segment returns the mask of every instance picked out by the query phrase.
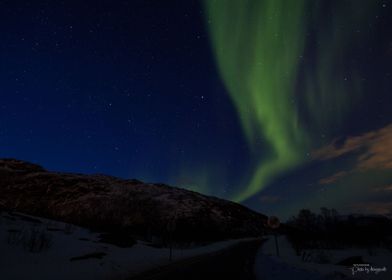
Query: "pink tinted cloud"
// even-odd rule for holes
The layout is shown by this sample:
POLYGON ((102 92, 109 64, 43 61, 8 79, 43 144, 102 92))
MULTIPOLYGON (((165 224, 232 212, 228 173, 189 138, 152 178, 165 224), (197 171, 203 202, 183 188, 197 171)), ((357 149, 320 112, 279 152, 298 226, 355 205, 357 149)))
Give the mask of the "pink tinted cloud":
POLYGON ((334 142, 317 150, 312 153, 313 159, 326 160, 336 158, 354 152, 358 152, 357 162, 354 170, 385 169, 392 169, 392 124, 391 124, 383 128, 363 134, 359 136, 349 137, 343 144, 338 146, 334 142))
POLYGON ((328 177, 320 179, 318 182, 319 184, 323 185, 327 185, 333 183, 337 181, 341 178, 347 175, 350 172, 344 171, 340 171, 328 177))
POLYGON ((391 215, 392 213, 392 202, 382 202, 372 201, 370 202, 366 202, 356 203, 349 206, 350 210, 354 212, 359 212, 359 213, 385 215, 391 215))

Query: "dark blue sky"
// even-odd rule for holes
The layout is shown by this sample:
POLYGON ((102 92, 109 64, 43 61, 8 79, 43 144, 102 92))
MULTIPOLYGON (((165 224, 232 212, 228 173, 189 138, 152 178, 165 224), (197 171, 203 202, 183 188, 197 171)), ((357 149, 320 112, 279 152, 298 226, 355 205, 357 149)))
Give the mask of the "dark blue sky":
MULTIPOLYGON (((241 185, 250 175, 259 157, 269 153, 267 145, 256 154, 251 154, 243 133, 237 112, 221 80, 212 51, 203 8, 199 1, 141 1, 0 1, 0 157, 16 158, 37 163, 50 170, 86 173, 101 173, 128 178, 135 178, 151 182, 162 182, 186 187, 229 199, 240 191, 241 185)), ((348 57, 346 65, 357 68, 363 79, 364 99, 353 108, 340 128, 319 143, 326 145, 338 136, 344 138, 382 128, 392 122, 391 101, 392 26, 390 1, 378 1, 379 8, 370 22, 366 22, 370 36, 348 57)), ((256 209, 280 211, 275 203, 283 200, 281 196, 294 197, 302 203, 306 197, 308 183, 307 171, 301 167, 277 180, 263 195, 252 198, 248 204, 256 209)), ((323 177, 330 175, 326 170, 335 170, 336 165, 326 166, 310 162, 310 171, 323 177)), ((303 68, 317 67, 312 61, 315 46, 309 44, 306 49, 307 55, 303 68)), ((318 33, 329 21, 327 16, 310 29, 308 37, 318 33)), ((334 13, 334 5, 328 9, 334 13)))
MULTIPOLYGON (((112 1, 84 2, 60 1, 2 1, 0 22, 2 38, 1 45, 1 122, 0 126, 1 156, 18 158, 37 162, 52 170, 92 173, 105 173, 123 177, 136 177, 144 180, 175 183, 181 177, 192 176, 204 168, 207 162, 222 161, 235 170, 244 165, 236 164, 246 150, 234 110, 216 71, 203 21, 202 9, 198 1, 112 1), (192 173, 182 175, 176 172, 192 173)), ((184 183, 193 184, 198 180, 183 178, 184 183)))

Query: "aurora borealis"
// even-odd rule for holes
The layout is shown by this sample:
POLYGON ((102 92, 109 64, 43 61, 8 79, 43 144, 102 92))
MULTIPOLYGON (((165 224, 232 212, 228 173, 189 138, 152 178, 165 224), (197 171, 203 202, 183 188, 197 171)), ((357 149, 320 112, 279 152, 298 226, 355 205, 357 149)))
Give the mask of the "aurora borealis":
POLYGON ((294 92, 300 57, 303 52, 304 22, 303 5, 302 1, 295 2, 283 1, 206 1, 212 41, 222 77, 233 100, 236 105, 241 122, 249 142, 253 150, 259 148, 258 142, 264 137, 271 148, 264 160, 258 164, 246 188, 235 199, 241 201, 260 191, 275 175, 294 166, 300 162, 306 146, 306 134, 300 127, 297 111, 293 102, 294 92))
POLYGON ((353 37, 352 28, 367 22, 375 4, 369 2, 355 9, 355 2, 335 3, 336 13, 317 30, 317 34, 311 34, 311 28, 327 9, 324 1, 296 1, 272 0, 234 1, 205 1, 208 25, 213 49, 221 76, 234 103, 252 151, 257 157, 261 155, 262 159, 256 165, 252 176, 244 189, 234 198, 238 201, 243 201, 263 189, 274 177, 304 162, 307 152, 319 142, 313 140, 315 133, 329 134, 336 132, 339 127, 331 129, 331 124, 342 122, 345 111, 361 93, 361 83, 354 69, 343 69, 346 65, 344 60, 358 38, 353 37), (307 49, 313 41, 318 43, 311 55, 307 49), (270 149, 257 152, 264 147, 259 143, 264 139, 270 149), (300 112, 308 113, 308 123, 304 124, 304 116, 300 112), (314 56, 313 61, 305 61, 310 55, 314 56), (344 72, 351 71, 349 81, 344 72))
POLYGON ((93 174, 98 173, 153 182, 160 182, 239 202, 263 213, 287 216, 302 207, 316 208, 321 205, 334 208, 372 205, 364 208, 386 213, 389 208, 391 178, 390 174, 389 130, 392 119, 392 2, 381 0, 232 0, 114 1, 28 1, 1 1, 0 27, 2 34, 0 76, 0 156, 35 162, 52 170, 93 174))

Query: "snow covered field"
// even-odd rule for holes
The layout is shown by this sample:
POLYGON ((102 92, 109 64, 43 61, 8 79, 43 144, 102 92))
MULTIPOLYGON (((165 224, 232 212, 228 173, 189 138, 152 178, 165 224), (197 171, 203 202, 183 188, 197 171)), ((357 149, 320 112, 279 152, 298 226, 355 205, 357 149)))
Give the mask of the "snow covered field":
POLYGON ((392 280, 392 252, 382 249, 374 249, 370 256, 368 250, 362 249, 332 250, 314 251, 309 253, 318 254, 323 254, 329 262, 324 264, 309 262, 303 262, 301 258, 297 255, 285 236, 279 236, 278 241, 280 253, 280 257, 276 257, 275 239, 271 236, 261 247, 256 257, 255 264, 255 273, 258 279, 268 280, 273 279, 277 280, 284 279, 316 280, 355 279, 367 279, 388 280, 392 280), (352 256, 361 256, 364 262, 376 267, 386 267, 387 271, 383 271, 376 274, 373 272, 358 272, 353 275, 350 267, 335 264, 352 256))
MULTIPOLYGON (((143 271, 169 263, 169 250, 150 247, 139 242, 130 248, 122 248, 112 245, 98 242, 98 234, 85 229, 50 220, 17 214, 9 214, 2 212, 0 216, 0 280, 16 280, 31 279, 50 280, 57 279, 61 280, 78 279, 86 280, 90 279, 99 280, 124 279, 143 271)), ((189 249, 173 249, 173 260, 177 260, 217 251, 233 244, 241 240, 232 240, 201 247, 189 249)))
MULTIPOLYGON (((55 221, 15 213, 11 214, 3 212, 0 216, 0 280, 9 280, 38 279, 47 280, 58 279, 62 280, 75 279, 103 279, 107 280, 125 279, 144 271, 170 263, 169 258, 169 250, 151 247, 140 242, 129 248, 122 248, 105 243, 99 242, 99 234, 86 229, 55 221)), ((279 236, 280 257, 276 256, 274 237, 269 237, 259 250, 255 260, 255 272, 257 279, 270 280, 290 279, 311 280, 363 279, 392 280, 392 253, 384 249, 374 249, 370 256, 368 250, 362 249, 309 251, 314 255, 323 254, 327 262, 323 264, 312 262, 304 262, 295 252, 285 236, 279 236), (354 276, 350 267, 335 264, 352 256, 361 256, 364 262, 376 267, 386 267, 386 272, 375 273, 357 272, 354 276)), ((243 240, 232 240, 190 249, 173 249, 173 261, 218 251, 243 240)))

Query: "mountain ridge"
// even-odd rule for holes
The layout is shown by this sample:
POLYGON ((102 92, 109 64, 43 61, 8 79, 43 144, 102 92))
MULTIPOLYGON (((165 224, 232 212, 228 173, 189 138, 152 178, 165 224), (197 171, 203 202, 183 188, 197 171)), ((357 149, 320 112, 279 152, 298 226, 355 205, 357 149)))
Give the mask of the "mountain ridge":
POLYGON ((230 238, 254 237, 262 234, 267 217, 234 202, 163 184, 152 184, 133 179, 124 179, 100 174, 88 175, 73 173, 51 172, 36 164, 14 159, 0 159, 0 204, 4 208, 57 220, 101 231, 123 231, 149 240, 156 238, 163 240, 173 239, 179 242, 212 241, 230 238))

